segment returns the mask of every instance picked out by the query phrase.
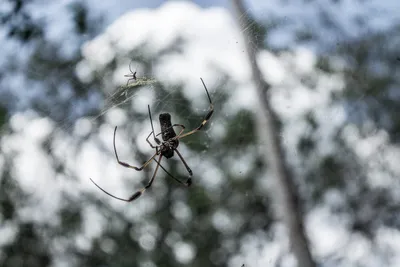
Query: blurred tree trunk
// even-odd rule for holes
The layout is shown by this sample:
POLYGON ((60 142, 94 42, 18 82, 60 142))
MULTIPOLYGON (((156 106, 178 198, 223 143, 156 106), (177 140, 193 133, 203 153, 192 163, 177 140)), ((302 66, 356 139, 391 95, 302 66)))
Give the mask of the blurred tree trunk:
POLYGON ((290 176, 290 172, 287 167, 285 161, 285 157, 281 145, 277 124, 278 120, 268 101, 268 92, 270 85, 263 80, 261 73, 257 65, 256 57, 258 49, 255 44, 257 43, 252 32, 245 29, 251 23, 251 19, 247 13, 241 0, 234 0, 232 1, 235 14, 242 32, 251 67, 252 75, 254 80, 259 101, 259 111, 256 113, 257 129, 261 144, 266 144, 261 152, 267 164, 271 171, 272 177, 274 179, 273 198, 275 200, 274 209, 277 216, 282 219, 288 230, 292 251, 296 258, 299 267, 315 267, 316 265, 311 255, 309 248, 308 241, 305 235, 302 221, 301 208, 298 201, 297 194, 290 176))

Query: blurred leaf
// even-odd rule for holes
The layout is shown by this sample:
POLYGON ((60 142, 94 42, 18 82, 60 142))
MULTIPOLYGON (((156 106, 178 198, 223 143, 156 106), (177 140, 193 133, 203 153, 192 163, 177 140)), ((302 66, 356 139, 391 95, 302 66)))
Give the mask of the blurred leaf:
POLYGON ((254 143, 256 140, 254 124, 254 119, 253 115, 250 111, 246 110, 241 110, 228 122, 227 129, 227 133, 226 137, 223 141, 223 144, 229 149, 238 149, 238 147, 244 147, 254 143))

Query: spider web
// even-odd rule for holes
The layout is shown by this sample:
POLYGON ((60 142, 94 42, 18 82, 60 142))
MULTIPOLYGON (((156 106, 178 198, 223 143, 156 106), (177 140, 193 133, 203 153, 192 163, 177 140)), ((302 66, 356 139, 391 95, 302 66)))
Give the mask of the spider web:
MULTIPOLYGON (((126 85, 122 79, 117 82, 105 82, 96 89, 102 91, 102 97, 94 98, 97 106, 101 105, 92 116, 83 116, 77 121, 67 117, 56 123, 29 112, 12 117, 11 127, 17 134, 5 140, 9 147, 3 149, 8 155, 20 150, 37 152, 16 157, 16 166, 24 166, 25 171, 15 167, 16 178, 32 193, 43 199, 41 206, 34 202, 28 209, 42 209, 34 220, 51 222, 57 214, 58 206, 50 209, 48 205, 61 202, 61 192, 66 192, 85 206, 90 202, 82 196, 84 192, 130 218, 133 223, 157 224, 148 219, 165 201, 167 190, 172 190, 176 200, 170 207, 180 224, 196 225, 196 210, 188 210, 186 204, 190 198, 210 200, 199 203, 198 209, 209 209, 210 230, 215 228, 226 236, 250 219, 256 225, 266 218, 259 218, 256 211, 246 214, 244 209, 234 213, 245 203, 250 203, 260 209, 269 206, 257 204, 267 200, 259 197, 269 185, 261 171, 254 171, 257 161, 257 143, 243 147, 233 142, 235 132, 237 140, 250 140, 254 138, 248 116, 236 116, 241 109, 247 110, 253 116, 255 100, 244 50, 243 41, 237 31, 229 32, 234 28, 230 16, 218 9, 201 11, 187 3, 179 8, 192 15, 196 24, 187 24, 191 28, 183 28, 167 24, 176 15, 170 3, 159 9, 157 15, 141 22, 141 17, 135 12, 123 16, 98 38, 90 42, 92 51, 103 51, 93 57, 84 53, 84 60, 89 61, 95 70, 109 69, 114 72, 108 63, 114 60, 120 68, 127 69, 129 65, 119 63, 136 57, 151 58, 155 63, 152 71, 126 85), (155 131, 159 132, 158 113, 171 112, 173 123, 197 126, 202 122, 209 105, 199 77, 204 79, 215 107, 214 115, 204 129, 193 137, 182 140, 180 150, 194 173, 192 188, 180 190, 179 185, 167 179, 162 179, 161 169, 151 191, 132 205, 126 205, 109 198, 91 184, 88 178, 92 178, 108 191, 118 196, 128 196, 145 184, 155 168, 155 163, 141 173, 126 169, 116 163, 112 146, 113 128, 119 125, 116 140, 121 159, 137 166, 154 153, 145 140, 150 131, 147 104, 152 108, 155 131), (182 37, 188 41, 181 44, 170 36, 182 37), (55 161, 43 154, 43 150, 55 155, 55 161), (223 207, 225 199, 230 201, 231 209, 223 207), (110 59, 107 52, 112 47, 114 58, 110 59), (242 181, 256 181, 252 187, 242 181), (141 36, 145 36, 146 50, 143 46, 141 36), (232 142, 225 140, 228 131, 232 142), (58 172, 56 168, 65 168, 63 172, 58 172), (156 23, 153 28, 148 21, 156 23), (170 49, 177 44, 178 48, 170 49)), ((284 96, 294 94, 302 82, 292 80, 292 75, 299 75, 300 79, 310 77, 296 73, 296 68, 289 67, 297 62, 313 62, 313 58, 303 51, 298 54, 290 54, 293 60, 287 60, 284 55, 278 60, 267 53, 260 54, 259 64, 267 80, 278 86, 271 99, 286 124, 296 125, 281 132, 288 149, 295 158, 296 133, 302 130, 301 112, 314 110, 306 106, 292 104, 288 107, 285 103, 291 102, 284 96), (282 65, 286 68, 284 78, 279 79, 282 65)), ((239 255, 233 256, 232 266, 262 266, 282 261, 288 249, 284 231, 276 225, 271 235, 262 237, 258 232, 251 232, 243 238, 239 255), (275 251, 276 255, 270 256, 270 251, 275 251)), ((99 212, 89 212, 87 222, 91 229, 84 234, 91 237, 99 236, 107 227, 107 222, 99 212)), ((186 171, 177 157, 162 163, 168 170, 177 169, 176 175, 180 178, 186 177, 186 171)), ((315 109, 322 111, 317 115, 327 124, 333 125, 333 119, 341 117, 332 113, 324 113, 323 103, 315 109)), ((176 253, 192 259, 190 247, 182 245, 184 253, 176 253)), ((78 113, 88 103, 72 103, 78 113)), ((138 232, 145 234, 153 230, 142 227, 138 232)), ((228 248, 232 243, 232 239, 226 238, 224 245, 228 248)), ((324 79, 335 85, 335 78, 328 76, 324 79)), ((301 71, 306 72, 313 68, 296 66, 301 71)), ((142 242, 141 247, 151 250, 152 246, 142 242)), ((250 22, 245 30, 253 30, 254 22, 250 22)), ((53 87, 58 88, 58 81, 53 81, 53 87)), ((33 83, 20 88, 34 87, 33 83)), ((313 89, 311 95, 321 93, 313 89)), ((11 79, 6 82, 12 84, 16 79, 11 79)), ((308 93, 304 89, 299 97, 308 93)), ((213 237, 205 231, 208 238, 213 237)))
MULTIPOLYGON (((101 95, 106 97, 94 97, 97 106, 101 105, 100 109, 90 116, 83 116, 76 121, 70 118, 62 118, 56 122, 42 118, 36 114, 24 114, 25 118, 15 118, 13 129, 20 133, 16 140, 28 140, 34 147, 34 151, 38 152, 45 148, 49 155, 42 155, 39 160, 27 153, 17 164, 26 167, 26 171, 37 177, 41 177, 39 181, 19 179, 34 196, 35 200, 27 209, 38 210, 36 220, 43 223, 53 220, 62 205, 64 192, 73 199, 80 200, 85 208, 85 219, 91 227, 83 232, 84 236, 100 236, 106 227, 105 219, 97 212, 90 212, 85 196, 98 199, 113 210, 121 212, 138 224, 142 222, 149 223, 146 217, 151 215, 164 200, 167 188, 182 196, 171 208, 180 222, 190 223, 192 216, 184 203, 187 198, 217 200, 225 178, 222 170, 217 167, 212 155, 220 156, 222 165, 229 165, 234 158, 233 153, 225 158, 223 150, 211 150, 214 143, 222 142, 225 135, 226 127, 233 118, 234 111, 243 108, 231 98, 238 97, 233 90, 235 83, 229 84, 225 69, 221 69, 221 62, 210 62, 211 55, 204 59, 196 58, 192 59, 180 75, 180 69, 169 65, 180 60, 176 58, 164 64, 158 63, 154 72, 143 77, 137 73, 137 80, 121 86, 105 81, 101 95), (134 207, 123 205, 105 195, 89 182, 92 177, 100 186, 116 196, 127 197, 146 183, 157 165, 153 164, 141 172, 125 169, 116 163, 112 145, 113 129, 118 125, 116 145, 121 159, 137 166, 154 153, 144 139, 151 130, 147 110, 147 103, 152 107, 155 131, 159 132, 158 113, 169 112, 172 116, 172 122, 197 127, 203 120, 208 111, 208 99, 200 80, 200 76, 204 79, 215 108, 214 115, 204 129, 193 137, 182 140, 179 148, 181 153, 194 172, 192 188, 188 190, 168 179, 161 179, 164 175, 160 169, 151 191, 134 203, 134 207), (110 94, 110 88, 115 88, 110 94), (64 170, 57 173, 57 169, 64 170)), ((161 163, 169 170, 176 169, 175 176, 184 181, 188 174, 182 164, 176 156, 173 160, 165 160, 161 163)), ((78 115, 84 103, 71 103, 72 108, 78 115)), ((226 222, 227 213, 220 210, 216 216, 226 222)), ((213 208, 212 202, 203 202, 198 208, 213 208)), ((239 135, 245 136, 249 135, 248 129, 239 127, 239 135)), ((28 173, 18 173, 18 177, 29 177, 28 173)), ((235 123, 242 124, 246 118, 239 118, 235 123)), ((119 59, 131 60, 125 53, 119 59)), ((96 66, 95 71, 102 72, 102 66, 96 66)), ((120 68, 127 69, 129 64, 121 64, 120 68)), ((178 253, 178 255, 187 255, 192 260, 190 253, 178 253)), ((223 224, 217 224, 221 231, 225 228, 223 224)), ((236 177, 238 165, 232 171, 236 177)), ((253 198, 247 189, 247 198, 253 198)), ((243 166, 238 169, 243 171, 247 167, 243 166)), ((54 81, 54 87, 58 88, 58 83, 54 81)), ((207 54, 203 50, 201 58, 207 54)), ((233 76, 237 72, 229 70, 233 76)), ((119 80, 121 85, 127 81, 119 80)), ((105 75, 105 80, 109 79, 109 75, 105 75)), ((145 51, 138 54, 147 55, 145 51)), ((201 44, 205 47, 211 44, 201 44)), ((234 41, 233 46, 238 46, 234 41)), ((71 66, 69 70, 76 68, 71 66)))
POLYGON ((103 115, 111 109, 116 108, 120 106, 128 103, 136 94, 136 89, 137 89, 143 86, 147 86, 155 84, 158 82, 155 78, 140 77, 126 85, 119 87, 104 100, 104 106, 102 110, 93 120, 95 120, 99 117, 103 115))

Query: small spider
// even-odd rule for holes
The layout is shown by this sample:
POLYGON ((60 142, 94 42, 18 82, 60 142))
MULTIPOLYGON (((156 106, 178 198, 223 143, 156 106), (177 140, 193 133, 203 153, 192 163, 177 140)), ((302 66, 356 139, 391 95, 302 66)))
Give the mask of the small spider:
POLYGON ((131 74, 124 75, 124 77, 130 77, 128 80, 126 85, 128 85, 131 80, 132 80, 136 81, 137 79, 136 74, 136 70, 134 73, 131 69, 131 63, 132 63, 131 61, 129 65, 129 69, 131 73, 131 74))
POLYGON ((136 192, 128 198, 122 198, 114 196, 103 189, 90 178, 91 181, 102 191, 108 195, 116 199, 127 202, 130 202, 140 197, 146 189, 150 188, 155 178, 159 167, 160 167, 172 178, 181 184, 186 186, 190 186, 192 182, 190 177, 193 175, 192 171, 177 148, 178 148, 180 139, 193 134, 202 129, 211 117, 214 111, 213 104, 206 86, 202 78, 200 78, 207 94, 210 105, 209 107, 209 111, 199 126, 191 131, 184 133, 185 126, 181 124, 171 124, 171 115, 168 113, 163 113, 159 115, 159 119, 161 128, 161 132, 155 135, 151 115, 150 106, 148 106, 148 111, 152 129, 146 140, 151 147, 156 150, 153 156, 140 167, 136 167, 124 162, 120 161, 116 150, 115 139, 117 127, 115 127, 113 141, 114 150, 117 162, 124 167, 133 169, 139 171, 143 170, 147 166, 154 160, 157 164, 154 172, 148 184, 140 190, 136 192), (160 164, 163 156, 168 159, 174 156, 174 152, 176 152, 188 172, 190 176, 185 183, 176 178, 171 174, 160 164), (152 134, 154 139, 157 145, 154 145, 148 140, 152 134), (180 127, 181 129, 178 135, 175 132, 173 127, 180 127), (160 135, 162 136, 162 141, 156 137, 160 135), (159 154, 158 161, 155 157, 159 154))

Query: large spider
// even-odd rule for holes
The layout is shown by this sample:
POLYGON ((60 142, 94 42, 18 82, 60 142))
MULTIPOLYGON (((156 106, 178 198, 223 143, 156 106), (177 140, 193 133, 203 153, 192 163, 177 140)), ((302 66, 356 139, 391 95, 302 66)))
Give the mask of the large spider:
POLYGON ((140 190, 136 192, 128 198, 122 198, 114 196, 103 189, 90 178, 91 181, 102 191, 108 195, 116 199, 127 202, 130 202, 140 197, 146 189, 150 188, 154 180, 160 166, 168 175, 181 184, 187 186, 191 186, 191 181, 192 171, 177 148, 179 145, 179 139, 193 134, 202 129, 202 128, 208 121, 211 117, 214 111, 213 104, 206 86, 202 78, 200 78, 207 94, 210 105, 209 111, 199 126, 191 131, 184 133, 185 126, 181 124, 171 124, 171 115, 168 113, 163 113, 159 115, 160 124, 161 128, 161 132, 155 135, 151 115, 150 106, 148 106, 148 111, 152 129, 146 140, 151 147, 156 150, 153 156, 140 167, 136 167, 122 161, 120 161, 116 150, 115 139, 117 127, 115 127, 113 141, 114 150, 117 162, 121 165, 127 168, 131 168, 138 171, 142 170, 154 160, 157 164, 154 172, 148 184, 140 190), (182 162, 190 175, 190 176, 185 183, 176 178, 171 174, 160 164, 163 156, 168 159, 174 156, 174 152, 176 152, 182 162), (148 140, 152 134, 154 139, 157 145, 154 145, 148 140), (182 127, 178 135, 175 132, 173 127, 182 127), (157 136, 161 135, 163 141, 160 141, 157 136), (158 161, 155 157, 159 154, 158 161))

